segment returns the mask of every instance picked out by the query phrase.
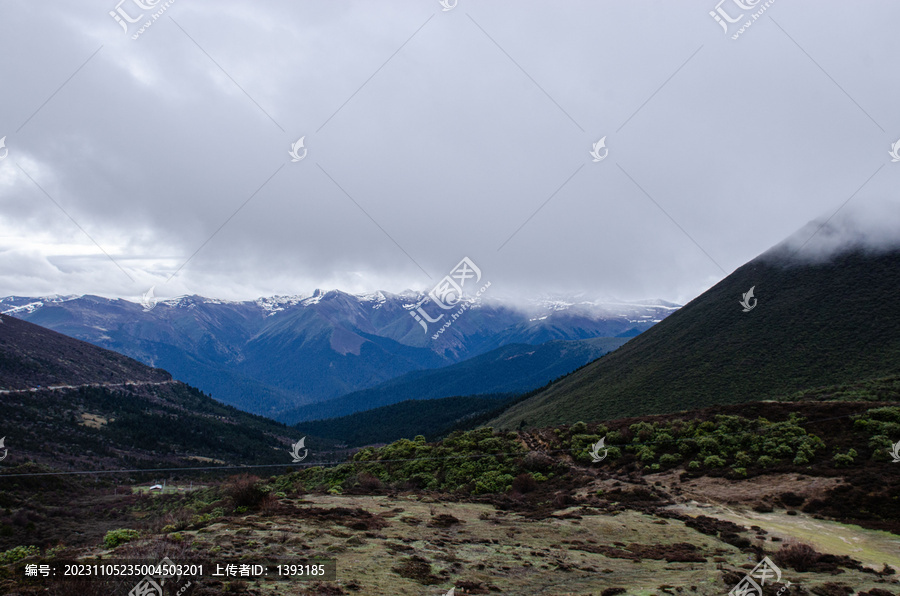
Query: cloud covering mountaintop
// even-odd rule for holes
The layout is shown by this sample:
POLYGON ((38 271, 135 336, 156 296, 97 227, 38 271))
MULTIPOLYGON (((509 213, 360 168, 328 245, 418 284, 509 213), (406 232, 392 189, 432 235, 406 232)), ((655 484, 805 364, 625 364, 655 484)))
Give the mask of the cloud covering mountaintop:
MULTIPOLYGON (((190 294, 242 299, 336 287, 348 291, 429 289, 466 255, 479 265, 497 296, 583 291, 626 299, 656 297, 684 303, 815 218, 828 219, 844 204, 864 210, 879 199, 896 208, 899 166, 886 153, 900 138, 900 82, 893 74, 900 5, 884 0, 867 3, 865 11, 850 3, 816 6, 774 2, 743 33, 710 17, 717 3, 705 0, 650 5, 623 1, 559 3, 460 0, 451 11, 436 1, 339 2, 210 3, 92 0, 80 2, 10 0, 0 5, 0 33, 11 50, 0 64, 0 138, 0 295, 93 294, 136 298, 153 285, 159 298, 190 294), (601 138, 607 151, 599 162, 590 152, 601 138)), ((858 222, 873 223, 876 237, 895 235, 877 213, 858 222)), ((752 19, 728 0, 718 6, 733 18, 752 19)))

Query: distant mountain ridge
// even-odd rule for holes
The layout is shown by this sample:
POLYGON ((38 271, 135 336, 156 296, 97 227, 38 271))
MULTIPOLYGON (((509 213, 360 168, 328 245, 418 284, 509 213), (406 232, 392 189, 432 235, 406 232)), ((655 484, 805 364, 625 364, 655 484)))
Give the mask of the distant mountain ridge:
POLYGON ((523 393, 540 387, 622 346, 630 338, 594 338, 582 340, 554 340, 538 345, 510 344, 456 364, 436 369, 411 372, 371 388, 358 391, 337 398, 287 411, 279 419, 289 424, 304 421, 331 418, 411 400, 437 399, 458 396, 469 396, 523 393))
POLYGON ((492 424, 505 427, 536 426, 668 413, 710 406, 771 399, 820 386, 853 383, 900 373, 900 319, 897 315, 897 293, 900 286, 900 250, 852 250, 818 260, 800 259, 784 243, 743 266, 672 315, 610 355, 596 361, 503 412, 492 424), (755 295, 746 308, 740 302, 752 287, 755 295))
POLYGON ((236 302, 190 296, 158 301, 149 312, 134 302, 90 296, 56 296, 48 298, 10 297, 0 299, 0 311, 168 370, 175 377, 210 393, 217 399, 250 412, 275 417, 284 411, 369 388, 409 372, 447 366, 512 343, 538 344, 553 340, 576 340, 597 337, 632 336, 649 328, 679 307, 662 301, 622 302, 551 297, 520 306, 489 299, 475 304, 435 341, 430 338, 439 325, 425 332, 408 312, 424 296, 421 292, 353 294, 318 290, 311 295, 269 297, 252 301, 236 302))

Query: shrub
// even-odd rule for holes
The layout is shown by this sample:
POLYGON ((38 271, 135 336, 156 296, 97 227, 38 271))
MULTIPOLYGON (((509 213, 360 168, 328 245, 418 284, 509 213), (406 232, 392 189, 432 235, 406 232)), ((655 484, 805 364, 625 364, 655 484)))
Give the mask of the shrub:
POLYGON ((851 448, 846 454, 842 454, 838 453, 833 456, 833 460, 835 467, 848 467, 854 463, 854 459, 857 455, 857 452, 851 448))
POLYGON ((361 488, 367 492, 376 491, 382 487, 382 481, 377 477, 367 472, 361 472, 358 476, 358 481, 361 488))
POLYGON ((757 460, 757 464, 761 467, 766 468, 771 466, 778 462, 776 459, 770 456, 766 455, 761 455, 757 460))
POLYGON ((721 454, 721 448, 717 440, 712 437, 703 437, 697 442, 701 450, 701 454, 707 456, 721 454))
POLYGON ((678 448, 680 453, 687 455, 694 452, 698 451, 698 445, 696 440, 691 438, 687 438, 682 441, 678 448))
POLYGON ((810 545, 793 542, 788 544, 784 544, 775 555, 778 564, 783 567, 789 567, 799 572, 804 572, 813 569, 819 558, 819 554, 810 545))
POLYGON ((491 470, 486 472, 476 479, 473 494, 497 493, 506 492, 511 488, 514 478, 509 474, 504 474, 496 470, 491 470))
POLYGON ((234 477, 228 484, 226 490, 227 494, 231 497, 235 507, 246 507, 250 509, 257 507, 261 503, 267 492, 262 487, 258 477, 245 474, 234 477))
POLYGON ((723 458, 717 455, 712 455, 705 458, 703 462, 704 466, 711 468, 719 468, 725 466, 726 462, 723 458))
POLYGON ((689 462, 688 467, 689 470, 698 470, 700 469, 702 464, 698 461, 696 460, 692 460, 694 461, 689 462))
POLYGON ((530 474, 524 473, 515 477, 511 486, 512 490, 524 494, 532 491, 537 488, 537 483, 535 478, 530 474))
POLYGON ((665 454, 660 457, 659 462, 660 465, 666 467, 671 467, 676 465, 680 462, 682 458, 680 456, 672 454, 665 454))
POLYGON ((621 432, 617 431, 612 431, 607 434, 607 444, 623 444, 627 442, 624 436, 621 432))
POLYGON ((39 554, 39 549, 35 546, 19 546, 1 553, 0 554, 0 564, 5 565, 11 564, 30 556, 39 554))
POLYGON ((570 427, 569 432, 570 436, 578 434, 585 434, 587 430, 587 425, 583 422, 579 421, 574 424, 570 427))
POLYGON ((125 543, 138 538, 140 534, 136 530, 128 529, 109 530, 104 537, 104 543, 107 548, 111 549, 116 547, 121 544, 125 543))
POLYGON ((739 451, 735 454, 734 461, 735 466, 742 467, 746 467, 752 465, 753 461, 753 457, 744 451, 739 451))
POLYGON ((653 462, 656 456, 655 452, 651 447, 647 446, 642 446, 636 455, 642 462, 647 463, 653 462))

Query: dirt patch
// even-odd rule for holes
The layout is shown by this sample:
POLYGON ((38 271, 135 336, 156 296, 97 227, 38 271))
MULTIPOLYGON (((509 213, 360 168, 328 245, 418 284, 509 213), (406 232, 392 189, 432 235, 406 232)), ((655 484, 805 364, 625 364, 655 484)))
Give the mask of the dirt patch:
POLYGON ((764 503, 770 506, 793 507, 810 499, 819 497, 826 492, 842 484, 843 480, 838 477, 810 477, 795 473, 783 474, 770 474, 737 481, 714 477, 702 477, 679 482, 672 477, 677 474, 669 473, 665 475, 658 475, 663 484, 670 486, 677 484, 681 494, 686 498, 704 502, 727 504, 741 504, 764 503))
POLYGON ((414 555, 403 560, 399 565, 392 568, 393 571, 402 577, 416 581, 423 585, 432 585, 440 583, 444 581, 444 579, 432 573, 432 567, 428 560, 418 555, 414 555))
POLYGON ((380 515, 374 515, 364 509, 358 508, 337 507, 331 508, 305 507, 297 510, 302 517, 338 524, 354 530, 363 531, 376 530, 391 525, 380 515))
POLYGON ((453 516, 448 514, 439 514, 432 517, 432 520, 428 523, 428 527, 447 528, 464 523, 464 522, 453 516))

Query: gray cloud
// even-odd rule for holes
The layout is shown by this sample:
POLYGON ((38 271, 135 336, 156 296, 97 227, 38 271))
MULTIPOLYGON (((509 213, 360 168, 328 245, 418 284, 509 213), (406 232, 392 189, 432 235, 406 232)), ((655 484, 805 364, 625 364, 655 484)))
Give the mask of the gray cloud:
POLYGON ((0 33, 15 52, 3 60, 0 129, 10 153, 0 164, 0 294, 70 293, 136 296, 154 284, 158 296, 193 293, 230 298, 306 292, 319 287, 351 290, 428 288, 465 255, 478 262, 498 296, 567 291, 632 298, 657 297, 684 302, 816 218, 824 222, 851 196, 857 236, 898 237, 898 227, 877 214, 897 207, 896 180, 900 168, 886 153, 900 135, 893 61, 898 4, 886 1, 818 7, 777 2, 737 40, 731 40, 708 15, 716 2, 690 1, 655 6, 625 2, 491 2, 462 1, 450 12, 428 1, 352 2, 190 3, 178 0, 135 41, 108 16, 116 1, 30 3, 22 0, 0 4, 0 33), (291 164, 289 146, 305 134, 308 158, 291 164), (594 164, 587 152, 606 135, 609 158, 594 164))

